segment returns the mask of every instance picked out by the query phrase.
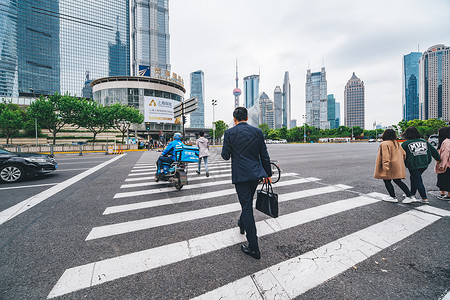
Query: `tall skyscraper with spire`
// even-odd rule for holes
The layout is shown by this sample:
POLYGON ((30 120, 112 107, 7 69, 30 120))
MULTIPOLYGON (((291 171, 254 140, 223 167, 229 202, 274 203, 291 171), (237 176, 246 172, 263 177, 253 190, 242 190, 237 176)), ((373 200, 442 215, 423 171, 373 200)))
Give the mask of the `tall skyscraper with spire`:
POLYGON ((235 97, 235 107, 238 107, 239 105, 239 96, 241 95, 241 91, 238 86, 239 79, 238 78, 238 69, 237 58, 236 60, 236 79, 235 77, 236 82, 236 86, 234 90, 233 89, 233 94, 235 97))

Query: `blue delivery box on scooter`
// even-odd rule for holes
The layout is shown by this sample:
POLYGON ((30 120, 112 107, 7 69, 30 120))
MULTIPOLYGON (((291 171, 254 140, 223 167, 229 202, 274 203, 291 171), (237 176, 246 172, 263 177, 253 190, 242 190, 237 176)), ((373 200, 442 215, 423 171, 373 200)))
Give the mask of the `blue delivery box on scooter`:
POLYGON ((198 163, 199 159, 199 148, 195 146, 188 146, 184 145, 182 146, 177 146, 174 151, 176 159, 176 161, 190 163, 198 163))

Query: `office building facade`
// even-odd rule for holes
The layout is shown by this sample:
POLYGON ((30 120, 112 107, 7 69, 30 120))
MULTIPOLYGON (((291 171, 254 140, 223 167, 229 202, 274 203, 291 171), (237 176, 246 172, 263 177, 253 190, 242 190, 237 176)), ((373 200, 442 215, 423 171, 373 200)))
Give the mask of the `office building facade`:
POLYGON ((281 86, 276 86, 274 92, 274 125, 275 129, 279 129, 282 128, 283 121, 282 98, 282 91, 280 87, 281 86))
POLYGON ((169 0, 129 0, 131 3, 131 26, 132 54, 131 58, 132 62, 132 70, 131 74, 134 76, 148 76, 158 78, 167 71, 171 71, 170 58, 169 12, 169 0))
POLYGON ((365 91, 364 82, 359 79, 354 72, 352 76, 345 87, 344 94, 344 112, 345 126, 349 127, 353 127, 358 126, 364 129, 365 123, 365 91))
POLYGON ((431 46, 427 51, 425 51, 419 61, 419 93, 420 119, 424 120, 433 119, 441 119, 445 121, 450 121, 450 48, 442 44, 431 46))
POLYGON ((259 105, 260 111, 259 115, 260 121, 259 119, 259 124, 267 124, 271 130, 275 128, 274 119, 274 102, 270 99, 266 93, 262 92, 259 98, 259 105))
POLYGON ((191 90, 190 97, 196 97, 198 100, 198 109, 195 111, 189 114, 190 120, 190 128, 205 128, 205 123, 204 106, 205 92, 204 75, 203 71, 199 70, 190 74, 190 80, 191 90))
POLYGON ((94 79, 109 76, 111 72, 120 75, 129 75, 130 57, 129 36, 129 0, 119 1, 112 1, 103 0, 92 2, 77 2, 66 0, 55 1, 47 0, 29 0, 13 1, 9 0, 0 12, 0 17, 5 20, 5 25, 0 28, 0 37, 3 49, 0 67, 0 92, 2 97, 11 97, 12 102, 20 104, 29 104, 30 98, 35 98, 42 94, 47 95, 57 92, 80 96, 85 85, 85 75, 88 71, 94 79), (20 102, 26 98, 29 102, 20 102))
POLYGON ((335 121, 336 117, 336 111, 335 107, 336 101, 334 97, 334 94, 331 94, 327 96, 327 119, 329 123, 329 128, 331 129, 335 129, 336 127, 335 121))
POLYGON ((341 112, 340 108, 340 104, 339 102, 335 102, 335 127, 333 128, 337 128, 341 126, 340 117, 340 112, 341 112))
POLYGON ((402 99, 403 119, 407 121, 417 119, 419 119, 419 61, 422 55, 422 52, 412 52, 403 56, 402 64, 403 68, 402 85, 402 99))
POLYGON ((287 127, 287 129, 291 129, 290 119, 291 121, 291 88, 289 76, 289 72, 287 70, 285 73, 283 85, 283 95, 282 99, 283 109, 283 120, 282 125, 283 127, 287 127))
POLYGON ((306 122, 309 126, 313 126, 322 129, 329 129, 328 114, 328 110, 327 106, 328 102, 327 93, 327 87, 326 74, 325 67, 321 67, 321 72, 312 73, 310 69, 307 70, 306 83, 305 87, 306 97, 306 122))
POLYGON ((252 76, 248 76, 244 77, 244 97, 245 95, 244 102, 244 107, 248 109, 254 106, 259 96, 259 82, 260 78, 259 75, 250 75, 252 76))

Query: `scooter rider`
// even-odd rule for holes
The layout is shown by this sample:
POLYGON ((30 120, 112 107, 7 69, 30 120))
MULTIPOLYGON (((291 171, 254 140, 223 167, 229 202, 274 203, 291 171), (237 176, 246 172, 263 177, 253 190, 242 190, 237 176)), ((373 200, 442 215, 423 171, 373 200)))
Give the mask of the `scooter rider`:
POLYGON ((178 132, 176 132, 173 137, 175 139, 170 143, 168 144, 166 148, 162 153, 157 162, 158 168, 156 176, 157 176, 161 173, 164 173, 163 166, 163 162, 171 164, 175 160, 172 158, 174 155, 174 151, 176 147, 181 145, 182 147, 183 143, 181 141, 182 134, 178 132))

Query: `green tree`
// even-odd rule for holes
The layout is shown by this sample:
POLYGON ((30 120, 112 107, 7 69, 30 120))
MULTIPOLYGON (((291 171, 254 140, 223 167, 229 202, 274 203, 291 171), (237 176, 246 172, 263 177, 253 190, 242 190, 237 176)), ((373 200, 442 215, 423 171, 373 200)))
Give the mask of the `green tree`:
POLYGON ((278 132, 277 130, 271 129, 270 129, 266 137, 269 139, 270 139, 274 140, 279 139, 278 132))
POLYGON ((109 107, 109 108, 113 122, 113 127, 120 131, 122 134, 122 143, 124 142, 124 138, 126 133, 127 133, 131 126, 131 124, 138 124, 144 122, 144 117, 139 111, 139 110, 133 107, 130 107, 117 103, 109 107))
POLYGON ((6 136, 6 143, 9 144, 10 138, 12 143, 12 137, 16 134, 22 129, 23 125, 22 115, 21 114, 19 110, 11 110, 6 108, 1 111, 0 116, 0 132, 6 136))
MULTIPOLYGON (((215 134, 215 138, 216 140, 220 140, 222 136, 223 136, 225 132, 228 128, 228 126, 223 120, 219 120, 215 122, 215 125, 216 129, 214 134, 215 134)), ((214 136, 213 134, 213 130, 211 128, 210 132, 210 136, 214 136)))
POLYGON ((47 97, 41 96, 29 105, 27 112, 30 118, 36 118, 38 123, 41 127, 49 130, 53 137, 53 146, 56 142, 56 134, 67 124, 74 124, 76 120, 76 110, 80 108, 78 104, 79 100, 75 97, 73 97, 68 94, 64 95, 60 95, 59 93, 56 93, 47 97))
POLYGON ((78 104, 76 125, 83 127, 87 129, 93 133, 93 143, 95 143, 96 137, 99 133, 103 132, 114 126, 114 120, 112 110, 108 109, 110 108, 99 104, 96 102, 89 101, 83 98, 78 104))
POLYGON ((265 138, 266 136, 266 139, 268 134, 270 130, 270 129, 268 125, 269 124, 263 123, 265 124, 261 124, 257 127, 260 128, 263 132, 265 138))
POLYGON ((278 135, 280 139, 287 139, 288 137, 288 131, 286 127, 281 127, 283 128, 278 129, 278 135))

